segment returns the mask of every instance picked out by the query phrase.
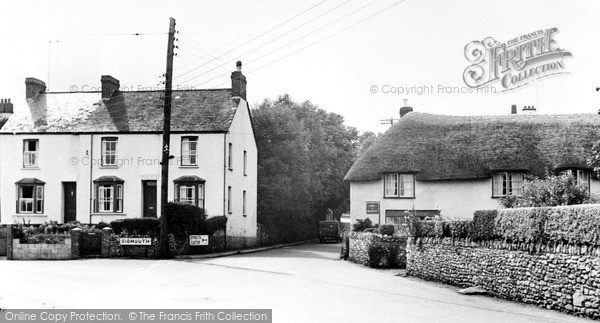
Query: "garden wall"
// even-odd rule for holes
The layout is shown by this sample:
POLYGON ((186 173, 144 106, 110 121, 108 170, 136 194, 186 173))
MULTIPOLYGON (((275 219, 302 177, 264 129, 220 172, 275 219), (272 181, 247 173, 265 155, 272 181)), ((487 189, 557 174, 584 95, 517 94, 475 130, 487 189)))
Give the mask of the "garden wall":
POLYGON ((12 242, 10 258, 12 260, 67 260, 72 259, 72 254, 71 237, 66 235, 62 243, 54 243, 50 244, 44 243, 34 243, 21 244, 19 239, 13 239, 12 242))
POLYGON ((364 232, 352 232, 348 235, 349 241, 349 248, 348 259, 354 262, 373 267, 394 268, 405 268, 406 264, 406 238, 397 236, 386 236, 374 233, 364 232))
POLYGON ((464 287, 477 285, 483 287, 490 295, 532 304, 569 313, 591 317, 596 319, 600 318, 600 247, 579 246, 550 242, 545 244, 537 243, 508 243, 501 240, 473 242, 467 239, 425 237, 417 239, 407 246, 407 270, 409 275, 464 287))

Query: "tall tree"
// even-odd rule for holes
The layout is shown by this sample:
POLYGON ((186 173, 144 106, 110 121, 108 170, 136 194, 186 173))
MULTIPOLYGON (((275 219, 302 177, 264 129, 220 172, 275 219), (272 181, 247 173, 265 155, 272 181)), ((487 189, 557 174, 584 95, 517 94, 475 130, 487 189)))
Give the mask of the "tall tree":
POLYGON ((282 95, 276 101, 266 100, 252 111, 259 153, 258 160, 258 205, 259 223, 269 226, 297 225, 299 221, 315 228, 316 221, 324 219, 326 208, 336 209, 345 204, 348 197, 348 186, 343 182, 343 178, 353 162, 356 152, 358 136, 356 129, 344 125, 343 117, 333 113, 329 113, 308 101, 301 103, 294 102, 288 95, 282 95))

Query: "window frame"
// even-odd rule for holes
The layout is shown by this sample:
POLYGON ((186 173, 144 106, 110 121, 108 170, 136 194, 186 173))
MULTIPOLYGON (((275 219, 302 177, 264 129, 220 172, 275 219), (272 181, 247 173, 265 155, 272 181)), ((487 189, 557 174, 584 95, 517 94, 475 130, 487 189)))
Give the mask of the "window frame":
POLYGON ((584 182, 589 196, 590 195, 591 187, 592 172, 590 170, 584 169, 570 168, 572 169, 567 169, 560 171, 559 175, 560 174, 573 176, 576 185, 582 185, 584 182), (582 175, 585 175, 587 181, 583 182, 581 180, 582 175))
POLYGON ((117 163, 118 155, 118 137, 102 137, 101 140, 101 166, 106 167, 118 167, 118 161, 117 163), (110 154, 107 150, 106 144, 108 144, 109 143, 114 143, 114 148, 110 154), (114 159, 114 163, 108 163, 106 158, 110 156, 115 158, 114 159))
POLYGON ((233 170, 233 143, 230 142, 228 145, 228 168, 229 170, 233 170))
POLYGON ((516 196, 521 196, 523 191, 524 179, 525 173, 517 171, 505 171, 501 172, 496 172, 492 174, 492 198, 504 198, 511 195, 516 196), (497 176, 502 176, 501 181, 502 192, 497 192, 499 181, 497 181, 497 176), (522 187, 518 188, 514 187, 514 183, 520 183, 522 187), (515 189, 521 193, 519 194, 514 194, 515 189), (518 180, 514 179, 519 176, 518 180))
POLYGON ((180 155, 181 157, 180 166, 185 167, 198 166, 198 136, 182 136, 181 139, 181 148, 180 155), (193 150, 189 147, 192 143, 195 144, 195 148, 193 150), (194 158, 194 163, 191 162, 189 158, 193 156, 194 158), (186 150, 185 148, 186 142, 188 146, 186 150), (190 153, 193 151, 193 154, 190 153), (187 150, 187 154, 185 153, 187 150))
POLYGON ((383 179, 383 198, 388 199, 414 199, 416 196, 415 188, 416 188, 416 177, 414 173, 385 173, 383 179), (388 192, 388 188, 390 184, 393 185, 393 192, 388 192), (407 176, 411 179, 406 180, 407 176), (410 183, 407 187, 406 183, 410 183), (406 193, 410 191, 410 194, 406 193), (401 192, 405 191, 404 194, 401 192))
POLYGON ((120 181, 94 181, 93 199, 94 209, 94 213, 111 214, 120 213, 122 214, 124 210, 124 182, 120 181), (108 191, 111 192, 108 202, 103 195, 101 197, 101 191, 107 191, 105 189, 109 189, 108 191), (100 204, 109 202, 109 208, 107 209, 104 208, 105 204, 102 204, 102 209, 100 204))
POLYGON ((184 181, 174 180, 174 201, 178 203, 184 203, 193 205, 205 209, 205 181, 200 180, 196 181, 184 181), (181 188, 191 188, 193 192, 193 203, 189 203, 190 199, 185 199, 188 201, 181 201, 181 188))
POLYGON ((44 210, 45 192, 45 183, 20 183, 16 182, 16 214, 43 214, 44 210), (21 202, 25 199, 30 200, 31 206, 31 211, 21 210, 22 203, 21 202), (23 198, 23 187, 31 187, 32 191, 32 198, 23 198), (41 188, 41 194, 39 193, 41 188), (38 196, 41 195, 41 197, 38 196))
POLYGON ((38 168, 39 168, 39 151, 40 147, 39 143, 39 139, 23 139, 23 153, 22 158, 23 156, 22 164, 23 168, 33 169, 38 168), (29 150, 29 143, 31 143, 32 142, 36 143, 35 144, 35 150, 33 151, 29 150), (26 163, 26 160, 32 156, 34 156, 33 159, 34 159, 34 163, 26 163))

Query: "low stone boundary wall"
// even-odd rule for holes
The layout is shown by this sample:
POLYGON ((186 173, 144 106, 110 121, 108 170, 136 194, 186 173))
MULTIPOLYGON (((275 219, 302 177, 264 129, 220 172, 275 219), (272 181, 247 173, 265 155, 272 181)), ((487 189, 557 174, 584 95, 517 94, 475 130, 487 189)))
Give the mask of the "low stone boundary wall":
POLYGON ((18 239, 13 239, 11 260, 67 260, 72 259, 71 241, 71 237, 64 237, 63 243, 55 243, 51 244, 41 243, 35 243, 21 244, 18 239))
POLYGON ((352 232, 348 235, 349 239, 349 255, 348 259, 354 262, 369 266, 388 268, 405 268, 406 264, 406 238, 397 236, 383 236, 379 234, 358 232, 352 232), (396 255, 395 263, 391 263, 389 258, 394 252, 396 255), (374 255, 380 259, 370 259, 374 255), (372 255, 368 254, 371 248, 372 255), (373 247, 378 250, 373 251, 373 247))
POLYGON ((512 244, 501 241, 473 242, 465 239, 439 238, 421 238, 407 245, 407 271, 409 275, 464 287, 477 285, 482 287, 490 294, 495 296, 596 319, 600 318, 600 249, 583 246, 536 244, 512 244))

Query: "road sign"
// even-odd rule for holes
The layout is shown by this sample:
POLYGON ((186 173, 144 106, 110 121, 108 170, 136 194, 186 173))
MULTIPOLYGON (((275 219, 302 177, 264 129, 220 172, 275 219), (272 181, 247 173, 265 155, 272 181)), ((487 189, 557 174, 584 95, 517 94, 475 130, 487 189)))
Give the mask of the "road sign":
POLYGON ((121 238, 119 239, 120 245, 151 245, 151 238, 121 238))
POLYGON ((209 236, 207 235, 190 235, 189 238, 189 242, 190 246, 208 246, 209 244, 209 236))

